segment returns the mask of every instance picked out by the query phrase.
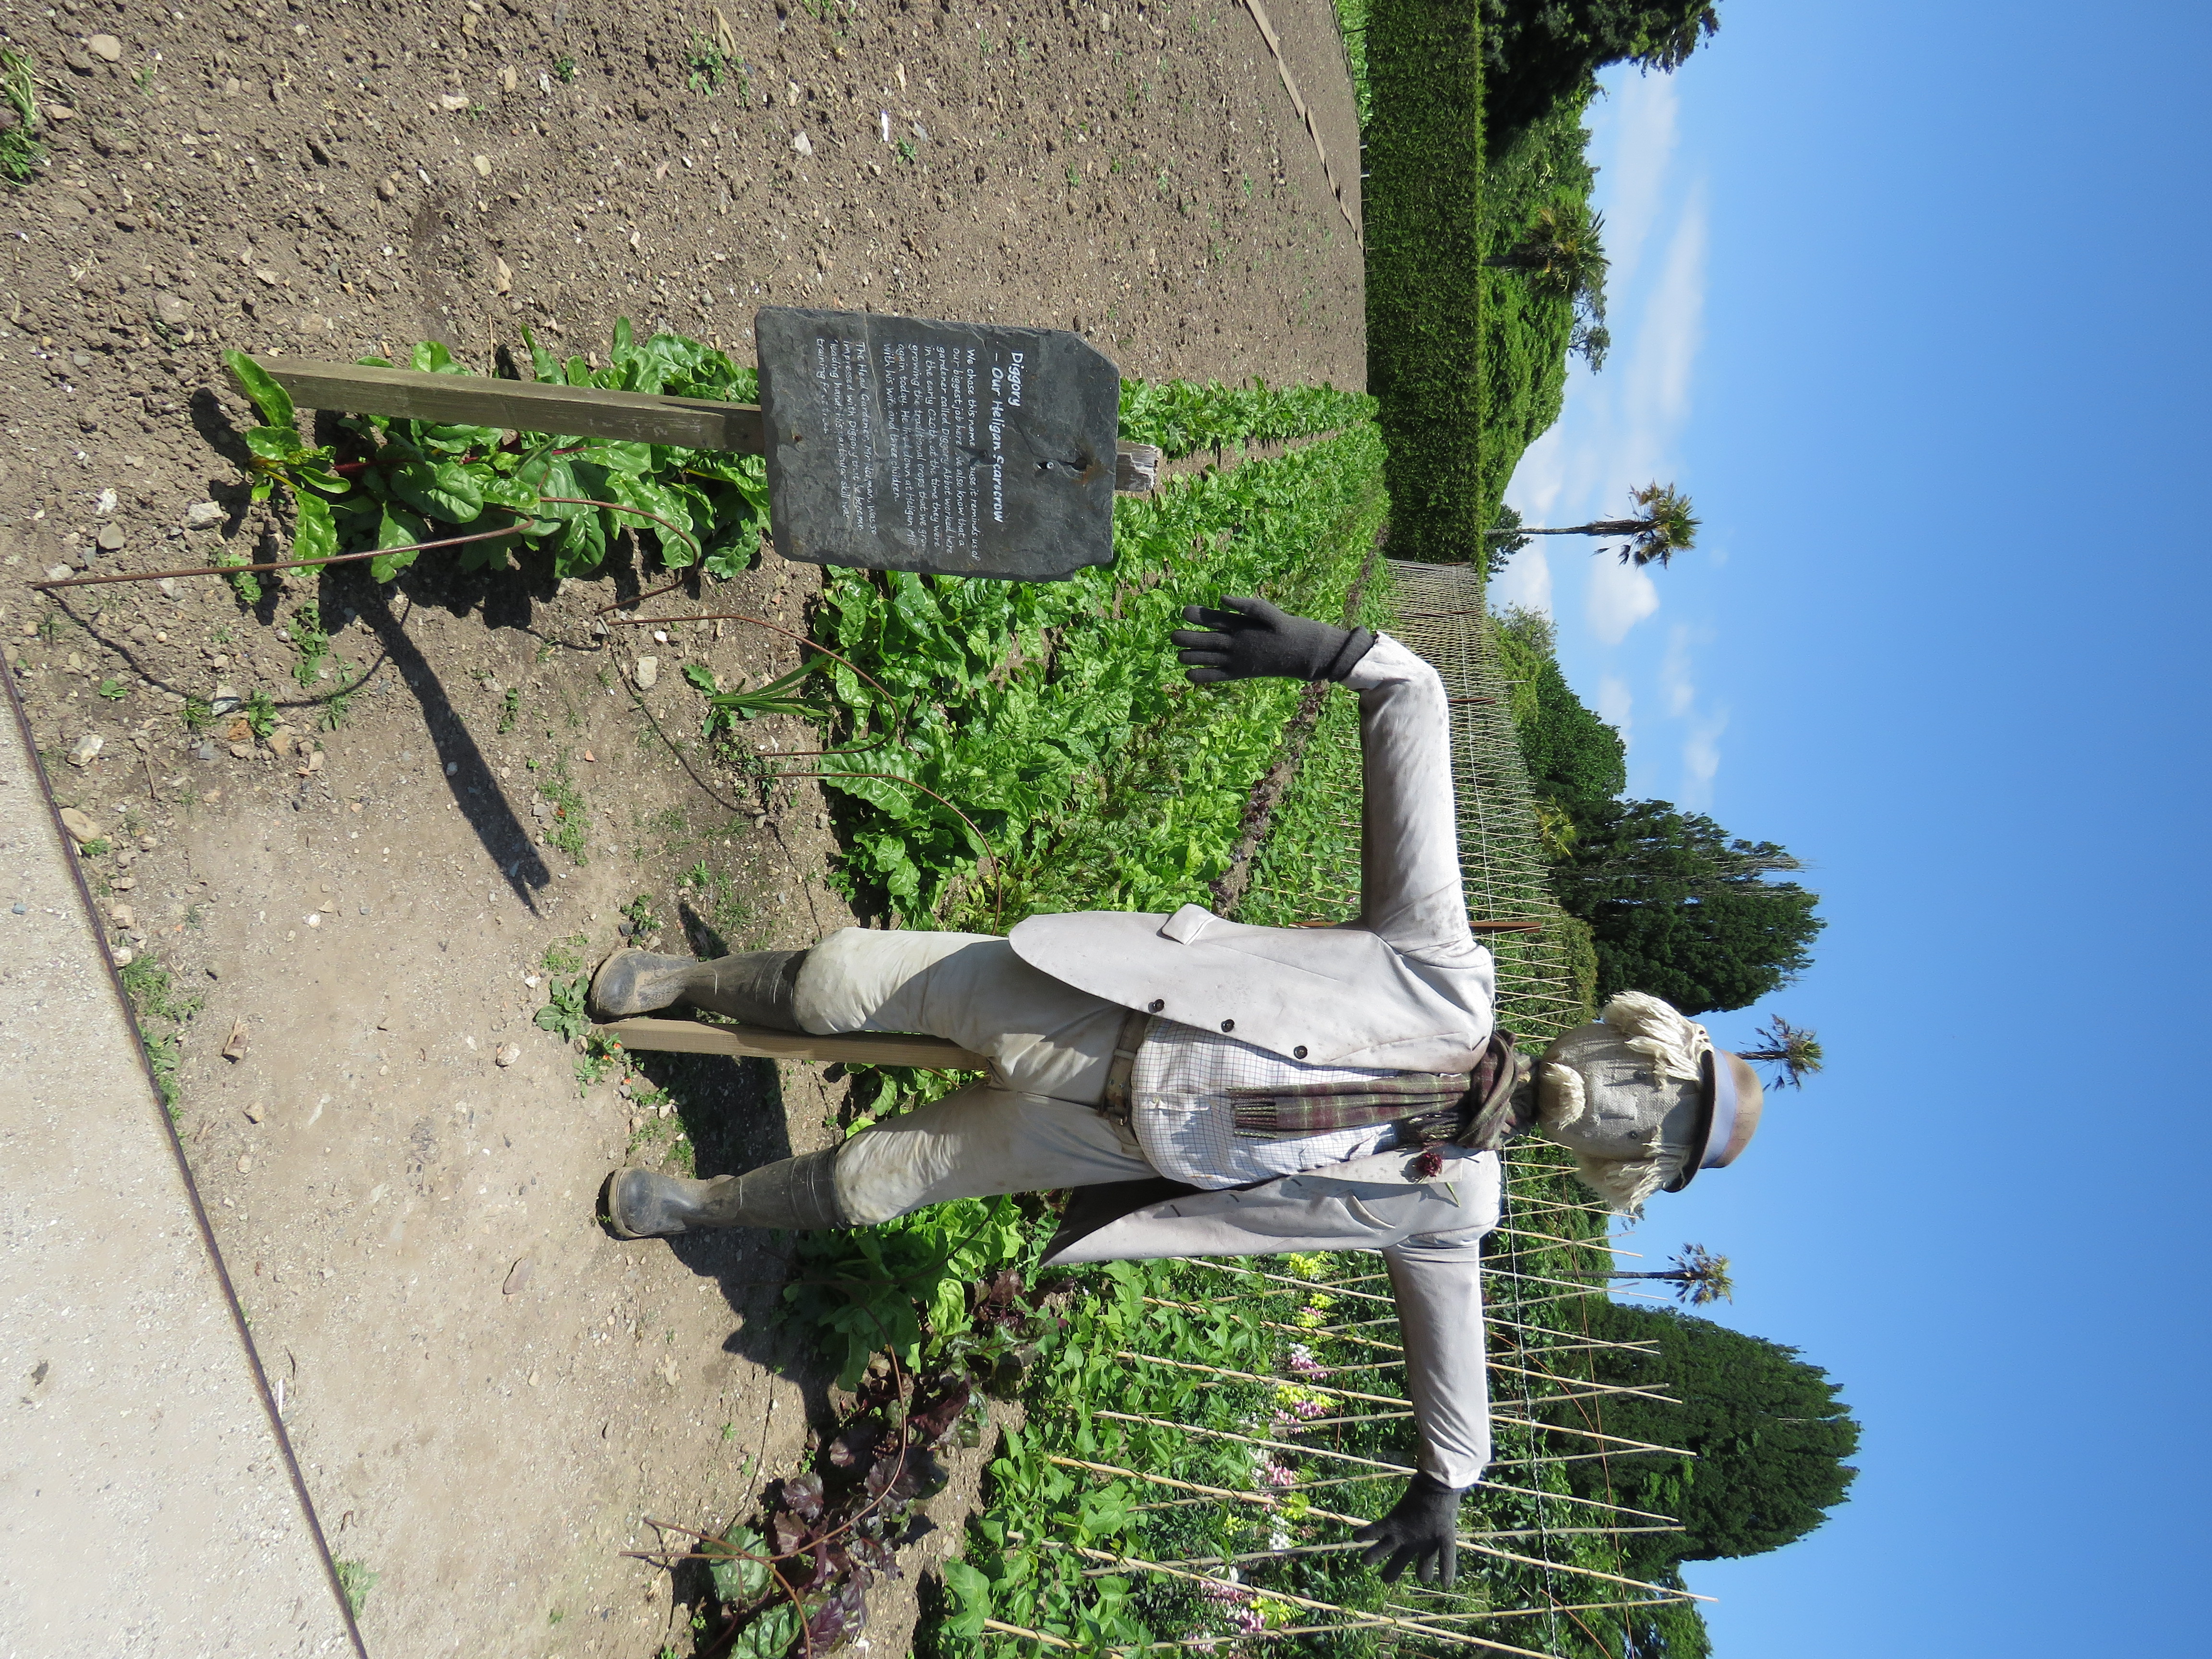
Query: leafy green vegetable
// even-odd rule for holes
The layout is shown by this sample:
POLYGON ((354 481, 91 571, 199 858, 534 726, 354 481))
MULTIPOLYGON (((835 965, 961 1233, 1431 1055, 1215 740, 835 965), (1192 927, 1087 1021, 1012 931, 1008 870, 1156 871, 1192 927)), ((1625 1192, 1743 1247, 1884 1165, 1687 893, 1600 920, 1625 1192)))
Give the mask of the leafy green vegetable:
POLYGON ((1374 417, 1376 400, 1365 394, 1341 392, 1328 385, 1271 389, 1256 376, 1247 386, 1230 387, 1215 383, 1204 386, 1184 381, 1124 381, 1121 386, 1120 429, 1123 440, 1155 445, 1170 459, 1178 459, 1203 449, 1223 450, 1256 443, 1285 441, 1343 429, 1374 417))
POLYGON ((548 981, 548 1002, 538 1009, 533 1019, 537 1025, 569 1042, 581 1036, 588 1030, 592 1023, 586 1008, 587 977, 580 975, 569 978, 548 981))
POLYGON ((456 525, 470 524, 480 514, 484 498, 468 467, 458 462, 429 463, 412 460, 393 469, 388 478, 389 487, 401 500, 428 518, 442 519, 456 525))
POLYGON ((764 1557, 774 1553, 764 1537, 750 1528, 732 1524, 719 1541, 738 1554, 724 1558, 712 1543, 704 1547, 704 1553, 713 1558, 710 1572, 716 1593, 724 1601, 750 1602, 766 1595, 774 1581, 767 1560, 749 1559, 755 1556, 764 1557))
POLYGON ((292 556, 300 560, 317 560, 332 557, 337 550, 337 527, 330 506, 321 496, 309 494, 295 494, 295 525, 292 556))
POLYGON ((222 357, 270 428, 294 428, 296 439, 296 413, 290 396, 281 385, 249 356, 234 349, 225 349, 222 357))

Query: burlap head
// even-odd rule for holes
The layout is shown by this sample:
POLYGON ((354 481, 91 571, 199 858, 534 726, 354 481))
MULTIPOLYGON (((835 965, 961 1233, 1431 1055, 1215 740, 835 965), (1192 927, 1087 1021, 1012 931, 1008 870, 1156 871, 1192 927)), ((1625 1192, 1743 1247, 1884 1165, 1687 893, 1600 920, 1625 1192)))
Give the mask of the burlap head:
POLYGON ((1660 1000, 1638 993, 1624 993, 1609 1001, 1600 1020, 1564 1033, 1546 1052, 1536 1071, 1540 1132, 1577 1155, 1578 1177, 1617 1212, 1635 1214, 1652 1192, 1685 1188, 1699 1169, 1730 1163, 1756 1128, 1762 1098, 1757 1078, 1740 1058, 1714 1048, 1705 1030, 1660 1000))

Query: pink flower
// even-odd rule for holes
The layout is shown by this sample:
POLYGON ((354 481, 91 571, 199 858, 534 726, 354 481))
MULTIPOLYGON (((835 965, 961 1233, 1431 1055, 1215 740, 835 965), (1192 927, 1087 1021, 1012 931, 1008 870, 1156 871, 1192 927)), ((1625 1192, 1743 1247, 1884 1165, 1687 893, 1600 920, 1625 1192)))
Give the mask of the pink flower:
POLYGON ((1264 1482, 1267 1485, 1279 1488, 1288 1487, 1295 1484, 1295 1473, 1289 1468, 1271 1462, 1261 1464, 1259 1471, 1264 1482))

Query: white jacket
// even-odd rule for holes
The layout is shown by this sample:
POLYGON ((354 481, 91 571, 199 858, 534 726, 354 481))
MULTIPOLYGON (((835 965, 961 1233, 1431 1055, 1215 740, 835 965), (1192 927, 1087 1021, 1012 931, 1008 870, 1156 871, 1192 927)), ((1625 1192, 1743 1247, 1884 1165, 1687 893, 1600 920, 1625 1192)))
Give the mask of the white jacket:
MULTIPOLYGON (((1108 1000, 1235 1036, 1291 1059, 1314 1063, 1431 1071, 1471 1071, 1493 1027, 1494 963, 1468 927, 1450 767, 1449 704, 1436 672, 1396 641, 1380 635, 1346 682, 1359 696, 1364 770, 1362 916, 1334 929, 1273 929, 1230 923, 1192 905, 1170 916, 1102 913, 1031 917, 1012 930, 1012 945, 1030 965, 1108 1000)), ((1245 1188, 1187 1194, 1141 1206, 1055 1250, 1048 1262, 1335 1250, 1379 1250, 1389 1267, 1407 1352, 1407 1388, 1422 1436, 1421 1468, 1454 1487, 1474 1484, 1491 1455, 1478 1243, 1498 1221, 1502 1181, 1497 1155, 1445 1147, 1446 1168, 1433 1182, 1418 1179, 1410 1152, 1389 1152, 1245 1188)))

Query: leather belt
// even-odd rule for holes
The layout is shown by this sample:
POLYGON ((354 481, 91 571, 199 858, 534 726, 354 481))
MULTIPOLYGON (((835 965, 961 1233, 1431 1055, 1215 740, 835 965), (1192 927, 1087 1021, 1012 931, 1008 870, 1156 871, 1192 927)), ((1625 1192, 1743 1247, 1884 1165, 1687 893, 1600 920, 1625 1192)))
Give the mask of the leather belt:
POLYGON ((1133 1139, 1132 1083, 1138 1052, 1146 1038, 1153 1017, 1141 1011, 1127 1011, 1119 1029, 1098 1110, 1133 1139))

